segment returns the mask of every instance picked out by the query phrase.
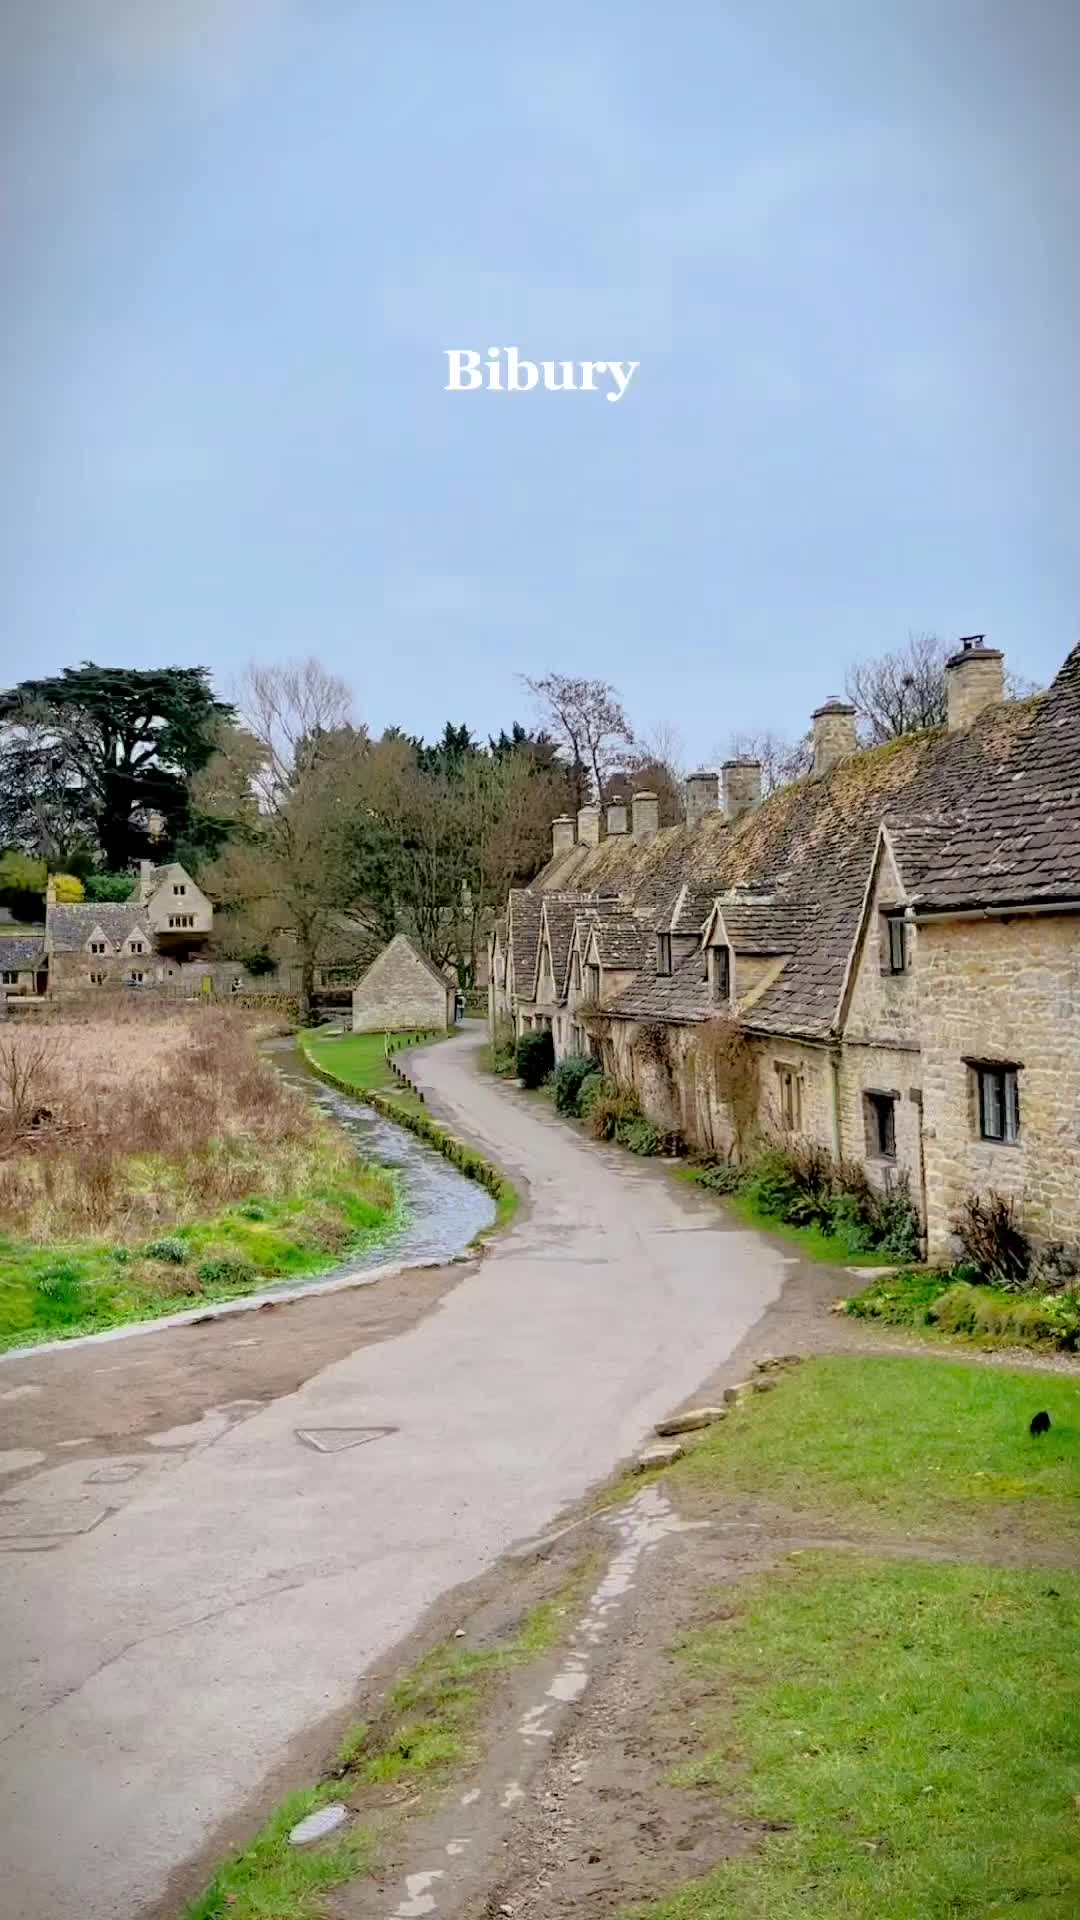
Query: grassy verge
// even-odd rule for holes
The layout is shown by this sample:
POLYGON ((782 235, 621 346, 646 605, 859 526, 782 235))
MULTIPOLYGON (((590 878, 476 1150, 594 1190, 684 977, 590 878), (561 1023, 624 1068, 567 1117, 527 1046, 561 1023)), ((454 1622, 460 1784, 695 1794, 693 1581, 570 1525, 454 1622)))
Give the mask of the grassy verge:
MULTIPOLYGON (((750 1195, 736 1191, 728 1194, 716 1194, 717 1200, 739 1216, 746 1224, 758 1230, 775 1233, 799 1248, 804 1258, 828 1264, 871 1268, 895 1265, 895 1257, 883 1251, 852 1252, 847 1241, 818 1227, 793 1225, 762 1209, 750 1195)), ((708 1191, 712 1191, 709 1180, 702 1175, 708 1171, 690 1164, 677 1168, 677 1177, 708 1191)))
POLYGON ((434 1792, 475 1757, 478 1730, 498 1675, 552 1650, 565 1635, 571 1611, 594 1572, 593 1557, 584 1555, 563 1587, 529 1611, 507 1639, 490 1647, 470 1650, 455 1639, 442 1643, 396 1681, 376 1722, 351 1728, 332 1767, 315 1788, 289 1796, 248 1848, 221 1868, 209 1888, 184 1914, 188 1920, 323 1920, 322 1893, 375 1867, 380 1827, 403 1787, 434 1792), (353 1818, 337 1840, 309 1851, 289 1848, 287 1836, 292 1826, 310 1812, 335 1801, 347 1804, 353 1818))
MULTIPOLYGON (((334 1266, 347 1254, 378 1243, 398 1225, 401 1202, 393 1173, 346 1160, 341 1165, 315 1150, 306 1166, 294 1155, 286 1191, 258 1194, 209 1218, 176 1225, 136 1246, 93 1240, 42 1246, 0 1234, 0 1350, 96 1331, 250 1293, 266 1281, 311 1276, 334 1266)), ((156 1174, 150 1157, 140 1171, 150 1181, 156 1174)), ((276 1172, 272 1163, 265 1168, 268 1185, 276 1172)))
POLYGON ((993 1507, 1009 1509, 1011 1527, 1053 1539, 1080 1533, 1080 1382, 1066 1377, 885 1355, 820 1357, 803 1362, 768 1393, 754 1398, 704 1435, 672 1471, 682 1490, 770 1496, 794 1510, 816 1510, 864 1524, 882 1519, 913 1531, 990 1524, 993 1507), (1043 1408, 1051 1414, 1052 1431, 1038 1439, 1028 1433, 1031 1416, 1043 1408))
POLYGON ((682 1650, 681 1658, 725 1708, 703 1731, 710 1745, 677 1776, 681 1782, 729 1790, 735 1813, 762 1828, 759 1850, 726 1863, 707 1879, 641 1911, 653 1920, 841 1920, 911 1920, 1019 1910, 1036 1920, 1063 1920, 1080 1910, 1075 1793, 1080 1787, 1080 1717, 1074 1680, 1080 1658, 1080 1580, 1070 1575, 880 1562, 868 1557, 814 1553, 742 1588, 682 1650), (733 1739, 743 1778, 733 1784, 733 1739))
POLYGON ((381 1114, 404 1127, 438 1151, 466 1176, 486 1188, 495 1200, 496 1216, 490 1232, 508 1227, 521 1203, 518 1190, 503 1172, 433 1119, 412 1088, 399 1082, 385 1059, 382 1035, 326 1036, 314 1030, 300 1034, 300 1045, 312 1069, 328 1083, 359 1096, 381 1114))
POLYGON ((1074 1351, 1080 1346, 1080 1296, 1073 1289, 1045 1296, 1012 1292, 959 1279, 952 1272, 921 1270, 893 1274, 874 1283, 846 1302, 849 1315, 970 1338, 984 1345, 1025 1344, 1074 1351))

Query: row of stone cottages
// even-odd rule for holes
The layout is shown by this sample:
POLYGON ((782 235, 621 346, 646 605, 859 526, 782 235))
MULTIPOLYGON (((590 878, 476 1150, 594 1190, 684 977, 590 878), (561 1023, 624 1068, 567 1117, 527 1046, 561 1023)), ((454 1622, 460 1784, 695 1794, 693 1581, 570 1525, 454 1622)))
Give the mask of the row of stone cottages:
POLYGON ((814 772, 761 800, 760 767, 745 760, 690 777, 687 824, 659 832, 655 796, 634 794, 631 807, 588 808, 554 822, 553 858, 529 888, 514 892, 492 938, 491 1020, 551 1029, 557 1057, 591 1051, 619 1081, 634 1084, 649 1115, 699 1148, 731 1153, 753 1126, 818 1142, 837 1156, 859 1159, 879 1185, 904 1172, 924 1221, 930 1258, 949 1257, 953 1214, 969 1192, 1015 1195, 1032 1238, 1080 1244, 1080 646, 1072 651, 1047 694, 1005 702, 1002 654, 978 641, 965 643, 947 664, 948 725, 860 752, 852 708, 833 698, 813 714, 814 772))

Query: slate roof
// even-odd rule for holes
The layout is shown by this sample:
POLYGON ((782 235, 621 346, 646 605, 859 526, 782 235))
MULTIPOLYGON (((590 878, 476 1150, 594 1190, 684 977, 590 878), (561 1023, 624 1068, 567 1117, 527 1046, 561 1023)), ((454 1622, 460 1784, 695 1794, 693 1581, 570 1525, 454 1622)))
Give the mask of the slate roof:
POLYGON ((26 970, 40 966, 44 953, 44 938, 42 934, 37 935, 4 937, 0 940, 0 970, 26 970))
POLYGON ((540 894, 531 890, 512 890, 509 896, 508 910, 509 940, 513 966, 515 991, 521 999, 531 999, 535 983, 536 964, 543 900, 540 894))
POLYGON ((546 920, 555 990, 558 999, 565 997, 567 967, 578 905, 575 899, 548 895, 542 899, 542 911, 546 920))
POLYGON ((615 911, 597 914, 595 923, 596 939, 601 966, 618 970, 639 968, 655 955, 655 936, 648 927, 629 913, 615 911))
MULTIPOLYGON (((782 787, 732 826, 721 814, 663 831, 644 842, 613 835, 594 848, 576 846, 550 862, 532 885, 535 893, 578 891, 583 911, 601 890, 618 895, 618 911, 655 928, 674 913, 685 886, 684 916, 692 919, 699 901, 745 893, 760 903, 735 899, 723 910, 736 951, 788 953, 783 970, 755 999, 748 1024, 761 1031, 822 1039, 835 1030, 847 962, 855 939, 880 827, 886 822, 906 886, 920 900, 955 904, 969 894, 977 901, 1080 896, 1080 649, 1076 650, 1048 695, 991 706, 963 731, 929 730, 847 757, 827 772, 782 787)), ((666 978, 651 974, 652 957, 608 1010, 621 1016, 702 1020, 711 1011, 697 955, 666 978)))
POLYGON ((47 939, 52 949, 58 951, 80 950, 98 926, 114 947, 121 947, 132 931, 138 928, 143 932, 149 946, 154 946, 154 935, 147 919, 145 906, 128 903, 85 903, 47 906, 46 927, 47 939))

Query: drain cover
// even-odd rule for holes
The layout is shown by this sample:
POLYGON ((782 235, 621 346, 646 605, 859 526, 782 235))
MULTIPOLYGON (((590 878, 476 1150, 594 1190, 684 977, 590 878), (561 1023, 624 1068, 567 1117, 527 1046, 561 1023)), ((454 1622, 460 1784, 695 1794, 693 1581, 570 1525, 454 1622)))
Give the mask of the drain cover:
POLYGON ((300 1442, 321 1453, 335 1453, 362 1445, 397 1431, 396 1427, 388 1426, 371 1427, 349 1427, 310 1429, 295 1429, 296 1436, 300 1442))

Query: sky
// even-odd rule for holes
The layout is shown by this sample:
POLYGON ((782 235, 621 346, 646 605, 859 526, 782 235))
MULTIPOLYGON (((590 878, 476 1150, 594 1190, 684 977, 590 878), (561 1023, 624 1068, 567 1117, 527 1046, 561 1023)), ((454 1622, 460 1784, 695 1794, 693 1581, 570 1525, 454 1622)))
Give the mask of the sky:
POLYGON ((1045 682, 1080 635, 1080 9, 1070 0, 643 0, 522 8, 381 0, 36 0, 0 25, 0 406, 0 684, 74 663, 208 665, 223 688, 244 663, 316 655, 351 682, 362 719, 434 737, 450 717, 484 734, 530 712, 518 675, 554 669, 613 681, 639 731, 674 727, 688 763, 712 759, 735 729, 799 731, 855 659, 902 644, 909 631, 988 635, 1018 672, 1045 682), (595 393, 446 393, 446 349, 515 346, 528 358, 639 360, 617 406, 595 393))

